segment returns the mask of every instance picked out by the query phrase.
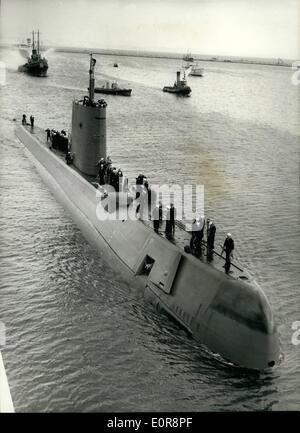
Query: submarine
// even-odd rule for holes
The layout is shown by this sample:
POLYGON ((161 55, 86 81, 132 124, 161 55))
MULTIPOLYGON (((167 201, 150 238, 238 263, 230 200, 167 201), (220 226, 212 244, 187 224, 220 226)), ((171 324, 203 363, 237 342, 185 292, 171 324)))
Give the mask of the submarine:
POLYGON ((87 240, 97 251, 105 263, 117 270, 128 283, 142 292, 146 300, 156 307, 158 311, 166 314, 179 323, 195 340, 204 345, 213 353, 221 355, 224 360, 241 367, 261 371, 273 367, 280 362, 280 342, 272 310, 264 291, 246 271, 232 262, 232 273, 226 274, 223 267, 224 259, 214 250, 214 259, 210 262, 198 258, 186 251, 183 244, 187 234, 182 223, 177 221, 176 236, 180 240, 172 242, 154 231, 151 222, 140 219, 113 218, 115 213, 123 206, 128 209, 128 201, 122 199, 122 192, 118 198, 116 210, 103 205, 107 200, 116 198, 116 192, 103 189, 95 180, 98 173, 97 161, 107 158, 106 119, 107 104, 103 99, 96 101, 94 93, 95 85, 94 70, 96 61, 91 54, 89 74, 89 94, 82 99, 72 100, 72 122, 70 138, 70 151, 72 155, 72 162, 66 160, 66 155, 48 145, 44 133, 44 129, 31 128, 20 124, 16 125, 16 136, 24 144, 24 152, 33 162, 37 170, 56 198, 68 212, 87 240), (99 212, 103 215, 108 218, 99 218, 99 212))

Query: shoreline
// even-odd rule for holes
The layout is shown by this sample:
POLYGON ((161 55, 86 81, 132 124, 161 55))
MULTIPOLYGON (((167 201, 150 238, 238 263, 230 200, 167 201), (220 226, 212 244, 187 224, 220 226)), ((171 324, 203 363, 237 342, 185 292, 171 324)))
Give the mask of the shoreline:
MULTIPOLYGON (((180 53, 175 53, 145 52, 126 50, 115 50, 95 49, 83 48, 61 47, 56 47, 53 51, 59 52, 82 53, 90 53, 113 56, 134 57, 168 59, 180 60, 183 61, 183 57, 180 53)), ((230 56, 222 56, 200 55, 195 54, 194 57, 194 61, 199 61, 217 63, 225 63, 248 64, 272 66, 291 67, 295 60, 281 59, 270 59, 269 61, 265 59, 247 58, 237 58, 230 56)))
MULTIPOLYGON (((42 50, 45 51, 52 49, 57 52, 76 53, 90 54, 92 52, 97 55, 101 55, 125 57, 169 59, 179 60, 183 61, 183 54, 177 53, 134 50, 103 49, 99 48, 87 48, 62 46, 54 47, 45 45, 42 50)), ((258 65, 270 66, 291 67, 296 60, 290 59, 283 59, 279 58, 273 59, 236 56, 212 55, 194 54, 194 61, 198 61, 216 63, 226 63, 258 65)), ((0 43, 0 48, 19 48, 19 44, 10 44, 0 43)))

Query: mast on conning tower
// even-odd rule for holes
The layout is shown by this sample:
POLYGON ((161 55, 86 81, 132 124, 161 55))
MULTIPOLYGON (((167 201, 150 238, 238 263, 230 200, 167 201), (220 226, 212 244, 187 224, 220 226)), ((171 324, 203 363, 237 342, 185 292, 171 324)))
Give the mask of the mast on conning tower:
POLYGON ((90 61, 89 80, 89 99, 91 104, 95 103, 94 102, 94 89, 95 85, 94 68, 96 63, 96 59, 94 59, 92 53, 90 55, 90 61))

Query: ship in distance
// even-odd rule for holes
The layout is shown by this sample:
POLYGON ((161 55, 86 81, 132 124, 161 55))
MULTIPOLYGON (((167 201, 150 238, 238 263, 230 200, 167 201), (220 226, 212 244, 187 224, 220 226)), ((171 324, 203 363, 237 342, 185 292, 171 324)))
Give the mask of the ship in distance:
POLYGON ((197 63, 193 63, 187 66, 185 72, 187 76, 196 76, 203 77, 204 73, 204 68, 203 68, 197 63))
POLYGON ((48 67, 48 62, 46 58, 41 56, 40 47, 40 37, 39 30, 36 34, 33 30, 32 35, 32 50, 31 54, 28 58, 26 63, 18 67, 18 71, 27 73, 31 75, 43 77, 47 75, 48 67), (37 39, 35 42, 35 35, 37 35, 37 39))
POLYGON ((143 294, 146 299, 160 311, 167 313, 191 334, 193 338, 233 364, 256 370, 265 370, 279 363, 280 359, 280 342, 272 311, 265 293, 246 270, 234 263, 232 274, 226 274, 223 269, 224 259, 214 250, 214 260, 207 262, 204 256, 201 260, 188 252, 182 240, 186 238, 183 222, 178 222, 173 242, 153 230, 152 222, 146 219, 119 218, 120 213, 136 206, 135 189, 128 188, 129 183, 124 181, 121 188, 116 191, 97 181, 98 171, 97 162, 102 159, 107 161, 106 120, 107 103, 103 100, 94 100, 94 70, 96 61, 91 55, 89 71, 89 95, 73 101, 70 146, 67 156, 71 153, 66 165, 66 155, 57 149, 51 149, 44 136, 44 129, 32 128, 27 126, 17 125, 16 134, 24 145, 25 154, 32 160, 41 176, 56 197, 68 211, 86 238, 97 251, 105 264, 114 268, 128 283, 129 287, 134 287, 143 294), (109 208, 109 201, 115 203, 115 207, 109 208))
POLYGON ((94 88, 95 93, 107 94, 114 95, 127 96, 131 96, 132 89, 130 88, 125 88, 119 87, 118 83, 117 82, 109 83, 111 82, 106 82, 106 85, 104 85, 101 87, 95 87, 95 90, 94 88))
POLYGON ((187 52, 183 57, 184 58, 182 58, 184 62, 193 62, 194 60, 194 59, 191 54, 192 53, 187 52))
POLYGON ((26 43, 22 43, 18 45, 18 48, 21 55, 27 60, 30 54, 31 44, 31 38, 27 38, 26 43))
POLYGON ((186 76, 184 72, 184 74, 182 80, 180 71, 177 71, 176 80, 173 86, 165 86, 163 89, 164 92, 173 93, 180 95, 189 96, 192 90, 191 89, 187 84, 186 76))

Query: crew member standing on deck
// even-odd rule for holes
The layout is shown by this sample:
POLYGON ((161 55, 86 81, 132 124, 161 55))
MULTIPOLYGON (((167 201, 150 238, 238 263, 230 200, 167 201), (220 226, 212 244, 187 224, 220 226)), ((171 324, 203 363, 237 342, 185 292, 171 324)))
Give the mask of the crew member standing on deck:
POLYGON ((111 176, 110 185, 114 188, 117 193, 119 189, 118 183, 119 185, 119 180, 116 167, 113 167, 111 172, 111 176))
POLYGON ((153 227, 155 232, 158 233, 159 231, 159 227, 160 223, 159 218, 159 205, 157 205, 153 208, 152 213, 152 215, 151 215, 153 222, 153 227))
POLYGON ((163 218, 163 207, 161 202, 159 202, 159 228, 162 224, 163 218))
POLYGON ((70 151, 67 151, 66 155, 65 159, 66 157, 66 162, 68 165, 72 164, 73 160, 73 159, 72 155, 70 151))
POLYGON ((154 189, 151 189, 151 187, 147 181, 144 182, 145 191, 147 196, 148 214, 149 216, 149 212, 151 215, 151 211, 154 205, 155 202, 156 204, 156 193, 154 189))
POLYGON ((225 267, 225 271, 228 275, 230 269, 231 263, 231 258, 233 258, 232 253, 232 252, 234 249, 234 241, 232 238, 230 233, 227 233, 227 236, 224 242, 224 243, 221 254, 222 255, 225 249, 226 257, 226 259, 224 267, 225 267))
POLYGON ((199 219, 200 227, 201 227, 200 230, 197 235, 196 240, 196 256, 198 257, 202 257, 202 242, 204 234, 205 223, 205 219, 204 215, 201 215, 199 219))
POLYGON ((99 160, 99 167, 98 165, 99 171, 98 170, 99 179, 99 183, 100 185, 104 185, 105 183, 105 174, 106 172, 105 167, 105 163, 104 158, 101 158, 100 162, 99 160))
POLYGON ((144 183, 145 178, 146 180, 146 176, 142 174, 139 174, 137 178, 136 179, 136 185, 143 185, 144 183))
POLYGON ((108 156, 106 160, 106 164, 105 168, 106 170, 106 184, 111 184, 112 168, 112 162, 110 156, 108 156))
POLYGON ((49 140, 51 143, 51 133, 49 128, 48 127, 45 131, 47 135, 47 144, 49 140))
POLYGON ((104 164, 105 166, 106 162, 105 160, 102 156, 97 163, 98 168, 100 165, 100 164, 104 164))
POLYGON ((27 123, 26 114, 23 114, 22 117, 22 125, 26 125, 27 123))
POLYGON ((118 191, 122 192, 123 190, 123 173, 121 169, 118 169, 117 173, 118 179, 118 191))
POLYGON ((141 193, 143 192, 145 188, 144 187, 144 179, 146 179, 146 176, 142 175, 144 174, 139 174, 136 178, 136 199, 140 197, 141 193))
POLYGON ((214 241, 215 239, 216 227, 213 221, 209 220, 207 222, 207 260, 209 261, 213 260, 214 241))
POLYGON ((196 257, 201 257, 202 255, 202 243, 204 227, 205 222, 204 215, 203 217, 195 219, 192 226, 192 235, 191 239, 190 244, 191 251, 195 254, 196 257))
POLYGON ((170 239, 173 237, 174 237, 175 229, 176 210, 174 207, 173 203, 171 203, 170 206, 170 208, 168 208, 167 213, 166 223, 165 232, 167 238, 170 239))
POLYGON ((31 128, 35 127, 34 126, 34 118, 31 114, 30 119, 30 120, 31 128))

